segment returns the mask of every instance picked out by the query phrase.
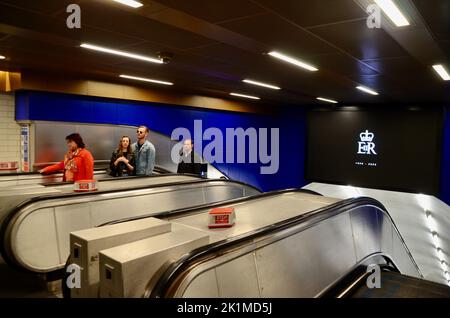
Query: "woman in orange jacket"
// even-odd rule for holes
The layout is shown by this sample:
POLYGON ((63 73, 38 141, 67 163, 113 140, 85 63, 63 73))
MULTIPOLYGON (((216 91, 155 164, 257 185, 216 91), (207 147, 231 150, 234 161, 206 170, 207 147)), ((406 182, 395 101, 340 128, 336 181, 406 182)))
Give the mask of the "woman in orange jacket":
POLYGON ((94 170, 93 172, 94 161, 93 157, 89 151, 85 149, 85 145, 81 137, 77 132, 69 135, 65 138, 67 142, 68 151, 62 161, 54 165, 49 166, 43 169, 39 170, 39 172, 45 174, 64 170, 63 177, 63 181, 91 180, 93 179, 94 170))

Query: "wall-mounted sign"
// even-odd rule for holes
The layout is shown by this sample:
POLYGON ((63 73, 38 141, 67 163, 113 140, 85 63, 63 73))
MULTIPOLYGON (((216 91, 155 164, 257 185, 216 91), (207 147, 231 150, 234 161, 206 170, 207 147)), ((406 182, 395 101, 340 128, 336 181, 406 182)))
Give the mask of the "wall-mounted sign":
POLYGON ((330 111, 315 110, 308 112, 306 179, 310 182, 314 181, 328 183, 350 184, 356 186, 422 193, 433 194, 439 193, 440 182, 439 177, 440 173, 442 121, 442 109, 437 107, 416 110, 381 108, 376 110, 370 108, 366 108, 330 111))
POLYGON ((25 124, 21 124, 21 170, 24 172, 28 172, 30 171, 29 162, 30 164, 29 149, 29 141, 30 137, 29 130, 30 132, 29 125, 25 124))
POLYGON ((369 132, 368 130, 365 130, 365 132, 360 133, 359 138, 360 136, 360 141, 358 141, 358 150, 357 154, 362 154, 369 155, 373 154, 374 155, 378 155, 375 151, 375 144, 373 141, 374 137, 374 133, 369 132))

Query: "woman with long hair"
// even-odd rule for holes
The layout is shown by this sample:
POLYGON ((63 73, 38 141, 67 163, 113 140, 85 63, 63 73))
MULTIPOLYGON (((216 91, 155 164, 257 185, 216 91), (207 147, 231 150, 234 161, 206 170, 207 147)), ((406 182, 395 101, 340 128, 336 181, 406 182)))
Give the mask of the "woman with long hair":
POLYGON ((80 180, 93 179, 94 165, 94 160, 91 153, 86 149, 82 137, 78 133, 74 133, 66 136, 68 151, 62 161, 58 163, 39 170, 40 173, 46 174, 59 171, 64 171, 63 176, 63 181, 75 181, 80 180))
POLYGON ((112 154, 110 162, 110 175, 114 177, 128 176, 135 175, 135 157, 134 153, 131 148, 131 141, 128 136, 124 136, 120 139, 118 147, 112 154))

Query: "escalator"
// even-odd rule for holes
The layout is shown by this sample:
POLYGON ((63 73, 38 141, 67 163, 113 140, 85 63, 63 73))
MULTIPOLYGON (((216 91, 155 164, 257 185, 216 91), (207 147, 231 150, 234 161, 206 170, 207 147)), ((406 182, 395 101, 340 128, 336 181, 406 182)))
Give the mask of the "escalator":
MULTIPOLYGON (((280 198, 284 195, 288 195, 293 194, 297 195, 297 199, 308 198, 312 196, 317 197, 322 196, 314 191, 303 189, 289 189, 287 190, 281 190, 241 197, 219 202, 212 203, 208 203, 193 207, 185 207, 178 209, 165 211, 138 216, 123 218, 107 222, 98 226, 97 228, 110 227, 115 225, 132 223, 140 220, 146 220, 155 218, 166 221, 175 221, 187 217, 198 216, 204 220, 208 220, 205 212, 211 209, 224 206, 236 206, 248 204, 265 200, 269 200, 272 198, 280 198)), ((79 256, 82 252, 78 251, 74 254, 72 248, 72 253, 67 262, 63 271, 66 275, 62 282, 62 288, 64 297, 71 298, 71 293, 66 284, 66 280, 70 274, 69 266, 74 263, 80 262, 83 257, 79 256)), ((88 297, 98 294, 98 275, 93 274, 95 282, 89 281, 82 282, 82 288, 91 289, 93 285, 93 290, 81 292, 77 290, 78 297, 88 297)), ((84 271, 89 271, 98 267, 98 255, 96 256, 90 256, 97 261, 90 261, 90 264, 84 266, 84 271)), ((334 199, 323 198, 318 200, 322 203, 328 204, 335 201, 334 199)), ((95 235, 92 230, 88 236, 92 235, 98 239, 96 245, 100 244, 98 231, 95 235)), ((77 250, 82 246, 75 243, 77 250)), ((131 227, 137 226, 136 222, 131 227)), ((86 253, 93 255, 91 251, 86 253)), ((107 244, 111 245, 111 241, 107 244)), ((125 244, 125 241, 120 244, 125 244)))
POLYGON ((348 298, 450 298, 450 289, 448 286, 425 280, 401 274, 396 269, 391 266, 384 265, 380 267, 378 282, 375 282, 374 271, 367 271, 367 266, 359 266, 345 277, 337 284, 325 292, 321 297, 348 298))
MULTIPOLYGON (((364 197, 340 200, 298 190, 283 190, 228 201, 131 218, 118 219, 102 225, 106 227, 146 220, 151 216, 169 222, 172 229, 163 233, 142 239, 120 243, 97 252, 96 279, 88 288, 94 287, 93 297, 127 297, 174 298, 211 297, 217 298, 326 297, 427 297, 431 295, 447 298, 450 288, 423 280, 423 276, 395 224, 383 205, 374 199, 364 197), (236 224, 229 228, 210 229, 207 225, 209 210, 218 207, 234 208, 236 215, 236 224), (364 287, 368 277, 367 268, 374 266, 381 269, 381 284, 386 289, 369 289, 364 287)), ((78 259, 79 255, 71 254, 71 260, 78 259)))
MULTIPOLYGON (((103 223, 119 219, 151 214, 209 203, 258 194, 259 190, 249 185, 237 181, 225 180, 203 179, 188 175, 171 175, 167 174, 148 178, 145 185, 132 184, 128 186, 93 192, 52 194, 29 198, 17 197, 5 198, 6 203, 1 210, 0 218, 2 222, 0 230, 0 251, 5 263, 17 269, 37 273, 50 273, 59 271, 64 265, 69 254, 69 232, 95 227, 103 223)), ((134 178, 132 182, 139 181, 140 178, 134 178)))
MULTIPOLYGON (((252 213, 255 218, 273 214, 267 222, 260 222, 251 230, 241 231, 237 228, 218 231, 210 231, 210 243, 194 250, 171 262, 148 278, 144 296, 152 297, 324 297, 328 291, 358 266, 376 265, 389 268, 426 284, 418 267, 391 218, 381 203, 369 198, 328 201, 317 196, 305 199, 304 205, 310 205, 306 208, 300 204, 294 209, 289 204, 287 197, 301 195, 292 193, 283 193, 283 202, 275 196, 260 204, 254 204, 256 200, 248 200, 246 208, 260 210, 252 213), (311 202, 323 202, 322 207, 311 209, 311 202), (298 212, 290 214, 289 210, 298 212)), ((172 222, 198 228, 201 214, 185 216, 172 222)), ((236 205, 238 222, 248 221, 238 211, 243 208, 236 205)))

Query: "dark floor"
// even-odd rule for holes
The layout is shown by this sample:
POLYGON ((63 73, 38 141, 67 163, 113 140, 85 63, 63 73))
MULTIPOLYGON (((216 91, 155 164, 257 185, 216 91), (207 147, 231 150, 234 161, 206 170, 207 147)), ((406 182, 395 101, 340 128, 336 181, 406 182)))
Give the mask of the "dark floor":
POLYGON ((19 272, 13 269, 6 264, 0 256, 0 298, 56 298, 61 297, 59 290, 58 282, 50 283, 46 283, 44 279, 32 273, 27 273, 19 272), (48 291, 53 287, 57 287, 55 292, 48 291))
POLYGON ((381 279, 381 288, 377 289, 377 288, 370 289, 364 284, 354 290, 351 297, 362 298, 450 298, 450 287, 424 280, 402 275, 392 272, 382 272, 381 279))

